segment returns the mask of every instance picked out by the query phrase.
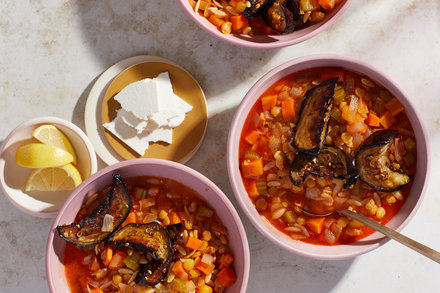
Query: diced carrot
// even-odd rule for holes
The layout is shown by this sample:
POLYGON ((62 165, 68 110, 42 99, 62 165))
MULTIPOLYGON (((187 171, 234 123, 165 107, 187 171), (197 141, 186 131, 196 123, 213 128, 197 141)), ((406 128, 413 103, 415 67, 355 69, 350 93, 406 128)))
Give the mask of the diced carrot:
POLYGON ((126 226, 128 224, 132 223, 136 223, 136 215, 132 210, 132 213, 131 211, 125 220, 122 225, 122 227, 126 226))
POLYGON ((385 104, 385 108, 394 116, 404 110, 404 107, 396 97, 393 98, 385 104))
POLYGON ((230 17, 230 20, 232 24, 232 30, 235 31, 240 29, 246 26, 248 22, 246 18, 241 14, 237 15, 234 15, 230 17))
POLYGON ((383 115, 379 118, 380 124, 386 129, 388 129, 396 120, 393 116, 389 111, 385 111, 383 115))
POLYGON ((189 236, 186 245, 187 248, 193 249, 191 250, 196 250, 200 248, 202 246, 203 242, 203 241, 197 238, 189 236))
POLYGON ((255 197, 259 195, 259 192, 257 187, 256 182, 255 180, 249 180, 247 186, 246 190, 248 191, 248 195, 252 197, 255 197))
POLYGON ((201 261, 196 265, 196 268, 202 272, 206 275, 208 275, 214 270, 215 266, 215 265, 211 263, 212 264, 207 264, 201 261))
POLYGON ((214 16, 216 15, 211 15, 208 19, 211 23, 218 27, 219 27, 225 23, 225 20, 221 18, 214 16))
POLYGON ((344 72, 343 70, 333 69, 323 70, 321 77, 323 82, 332 78, 339 77, 338 82, 340 82, 344 81, 344 72))
POLYGON ((380 125, 380 120, 378 116, 375 113, 369 112, 367 119, 365 121, 367 125, 374 127, 379 127, 380 125))
POLYGON ((123 267, 124 265, 123 260, 125 259, 126 255, 126 253, 120 250, 117 250, 113 255, 111 260, 108 266, 111 269, 118 269, 123 267))
POLYGON ((263 168, 263 161, 262 157, 254 160, 244 160, 242 163, 242 171, 245 178, 255 177, 258 176, 262 175, 264 171, 263 168))
POLYGON ((183 280, 187 280, 188 279, 188 275, 184 268, 183 264, 181 260, 177 260, 173 265, 172 270, 176 276, 177 276, 183 280))
POLYGON ((214 231, 219 232, 219 233, 224 235, 228 235, 228 233, 227 229, 223 226, 215 222, 213 222, 211 226, 211 229, 214 231))
POLYGON ((181 223, 181 219, 178 213, 174 211, 170 213, 169 214, 170 224, 172 225, 174 224, 181 223))
POLYGON ((219 259, 219 268, 221 269, 225 267, 229 267, 232 263, 234 260, 234 256, 232 254, 228 253, 225 253, 221 255, 219 259))
POLYGON ((287 98, 281 102, 281 109, 283 120, 286 121, 292 120, 295 116, 295 109, 294 100, 291 98, 287 98))
POLYGON ((306 219, 306 223, 309 228, 314 232, 318 234, 320 234, 323 228, 324 223, 325 221, 325 217, 312 217, 314 218, 310 218, 306 219))
POLYGON ((319 0, 319 5, 324 8, 324 9, 329 11, 333 9, 336 3, 336 1, 334 0, 319 0))
POLYGON ((253 130, 251 131, 246 135, 245 139, 248 143, 252 145, 255 144, 260 136, 259 132, 257 130, 253 130))
POLYGON ((266 96, 261 98, 261 99, 263 111, 269 111, 276 105, 277 101, 277 95, 270 95, 266 96))
POLYGON ((217 278, 221 285, 225 287, 229 287, 230 286, 236 281, 237 277, 235 272, 233 269, 226 267, 224 268, 222 268, 217 275, 217 278))
POLYGON ((103 293, 103 290, 102 290, 98 288, 93 288, 88 292, 93 293, 103 293))
POLYGON ((101 258, 103 262, 104 265, 107 266, 109 265, 112 259, 113 255, 113 249, 110 247, 106 247, 102 253, 101 254, 101 258))

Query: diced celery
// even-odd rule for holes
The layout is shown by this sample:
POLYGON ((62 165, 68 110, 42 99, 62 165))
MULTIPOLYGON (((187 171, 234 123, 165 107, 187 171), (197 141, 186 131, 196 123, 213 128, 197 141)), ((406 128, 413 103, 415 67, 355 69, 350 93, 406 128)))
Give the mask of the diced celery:
POLYGON ((130 256, 127 256, 123 261, 127 268, 131 269, 131 270, 135 271, 139 269, 139 262, 140 258, 138 254, 134 253, 130 256))
POLYGON ((135 187, 134 192, 135 198, 140 199, 145 199, 145 198, 147 194, 147 190, 143 188, 139 187, 135 187))
POLYGON ((410 151, 414 150, 414 149, 416 145, 415 141, 412 138, 408 137, 409 138, 405 139, 404 143, 406 150, 410 151))
POLYGON ((262 177, 264 178, 260 178, 256 181, 256 185, 260 195, 265 196, 267 195, 267 187, 266 178, 262 177))
POLYGON ((390 93, 386 90, 381 90, 379 94, 379 97, 385 102, 387 102, 392 98, 390 93))
POLYGON ((341 102, 345 100, 346 94, 345 96, 345 91, 343 87, 338 87, 335 89, 334 96, 334 104, 338 106, 341 102))
POLYGON ((293 211, 289 211, 285 212, 283 216, 285 221, 288 223, 293 223, 297 220, 296 219, 295 215, 293 211))
POLYGON ((331 113, 331 117, 337 121, 341 123, 345 122, 344 121, 344 119, 342 117, 342 113, 337 107, 333 107, 330 113, 331 113))
POLYGON ((246 151, 244 155, 244 159, 250 160, 254 160, 260 158, 260 155, 258 153, 251 151, 246 151))
POLYGON ((201 204, 198 208, 197 213, 198 216, 207 217, 209 218, 213 216, 214 212, 210 209, 202 205, 201 204))

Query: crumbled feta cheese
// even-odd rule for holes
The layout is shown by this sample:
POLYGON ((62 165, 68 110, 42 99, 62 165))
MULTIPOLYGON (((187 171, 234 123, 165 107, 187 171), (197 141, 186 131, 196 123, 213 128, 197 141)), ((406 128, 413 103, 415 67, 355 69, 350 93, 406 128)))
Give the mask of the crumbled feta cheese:
POLYGON ((192 111, 192 106, 185 102, 181 98, 174 94, 173 89, 168 72, 164 72, 159 74, 157 78, 141 80, 128 85, 115 96, 115 100, 121 104, 122 108, 118 110, 116 118, 112 121, 103 125, 107 130, 111 132, 122 141, 139 154, 143 155, 150 142, 156 142, 161 141, 172 144, 172 130, 183 122, 187 112, 192 111))

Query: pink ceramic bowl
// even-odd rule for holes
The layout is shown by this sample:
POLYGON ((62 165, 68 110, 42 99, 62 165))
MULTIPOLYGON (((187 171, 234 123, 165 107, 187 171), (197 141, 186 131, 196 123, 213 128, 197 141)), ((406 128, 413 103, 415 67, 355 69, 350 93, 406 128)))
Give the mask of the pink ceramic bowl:
POLYGON ((191 188, 203 197, 214 208, 229 232, 230 245, 235 257, 234 264, 237 275, 237 281, 225 292, 246 292, 250 267, 250 258, 248 242, 244 227, 238 214, 226 195, 211 181, 196 171, 184 165, 171 161, 156 159, 134 159, 114 164, 99 171, 78 186, 60 209, 52 225, 49 235, 46 250, 46 273, 49 286, 51 292, 70 292, 66 280, 63 262, 63 253, 66 242, 59 237, 56 231, 57 225, 73 222, 76 215, 84 201, 87 197, 111 183, 111 174, 118 173, 124 178, 139 176, 155 176, 169 178, 178 181, 191 188))
POLYGON ((423 199, 430 169, 430 159, 428 143, 428 136, 420 117, 409 97, 400 86, 384 73, 362 61, 350 57, 337 55, 313 55, 295 59, 277 67, 262 77, 248 92, 237 109, 230 128, 227 149, 227 161, 230 183, 239 204, 251 222, 264 236, 277 245, 293 253, 308 257, 319 259, 347 259, 368 252, 386 243, 389 239, 377 232, 357 242, 347 245, 325 246, 308 244, 304 242, 296 241, 274 228, 269 222, 261 217, 248 196, 243 184, 240 172, 238 147, 241 133, 244 123, 251 108, 263 92, 275 82, 292 73, 309 68, 320 67, 341 67, 367 76, 383 86, 399 99, 405 107, 407 115, 413 127, 417 142, 417 163, 416 172, 410 196, 397 214, 388 222, 387 226, 399 231, 412 219, 423 199))
POLYGON ((212 35, 220 39, 235 45, 252 48, 259 48, 264 49, 285 47, 305 41, 311 38, 330 27, 348 8, 352 1, 353 0, 344 0, 339 3, 337 7, 327 14, 325 19, 320 22, 299 30, 293 32, 293 33, 281 35, 272 35, 268 36, 262 35, 258 35, 250 36, 238 34, 224 34, 220 31, 204 17, 195 12, 190 3, 189 0, 178 0, 184 9, 197 25, 212 35))

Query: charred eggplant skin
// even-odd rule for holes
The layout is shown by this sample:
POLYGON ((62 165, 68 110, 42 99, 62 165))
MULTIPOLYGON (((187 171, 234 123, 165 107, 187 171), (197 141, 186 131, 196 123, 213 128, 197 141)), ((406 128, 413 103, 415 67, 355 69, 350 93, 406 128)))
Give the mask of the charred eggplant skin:
POLYGON ((313 155, 317 155, 324 144, 327 135, 330 118, 330 111, 333 105, 333 99, 334 91, 338 78, 332 78, 312 88, 307 91, 301 104, 299 120, 296 126, 291 143, 291 145, 299 151, 313 155))
POLYGON ((260 15, 265 8, 272 4, 273 0, 249 0, 250 4, 251 4, 249 8, 248 6, 243 12, 243 16, 246 18, 254 18, 260 15))
POLYGON ((124 221, 128 215, 132 207, 133 203, 120 175, 116 174, 113 177, 113 183, 103 202, 88 216, 78 223, 73 223, 69 225, 65 225, 57 226, 57 231, 60 237, 69 242, 81 247, 89 247, 100 243, 107 239, 124 221), (105 232, 101 231, 105 215, 111 215, 113 218, 113 230, 105 232))
POLYGON ((274 0, 271 5, 267 6, 269 7, 263 11, 264 20, 271 28, 280 34, 285 34, 293 32, 296 28, 302 26, 301 16, 299 12, 299 6, 297 0, 274 0))
POLYGON ((150 253, 154 259, 163 263, 167 262, 172 254, 172 248, 170 236, 166 230, 157 221, 145 224, 140 224, 130 223, 113 233, 106 242, 109 245, 119 247, 130 247, 140 251, 150 253))
POLYGON ((291 165, 289 175, 290 179, 294 185, 299 186, 302 184, 308 175, 314 175, 322 177, 327 176, 345 181, 345 186, 349 187, 353 185, 353 181, 357 177, 352 173, 354 172, 350 165, 352 158, 341 149, 331 146, 324 146, 319 154, 315 156, 307 153, 298 153, 291 165))
MULTIPOLYGON (((174 257, 170 257, 167 261, 163 263, 159 261, 153 259, 142 267, 137 277, 137 283, 141 285, 148 286, 153 286, 162 281, 166 275, 169 267, 174 257)), ((182 223, 177 223, 179 224, 169 225, 165 229, 171 240, 172 251, 172 255, 174 256, 176 249, 177 241, 181 236, 183 226, 182 223)))
POLYGON ((392 192, 400 189, 408 183, 413 178, 402 170, 394 170, 390 159, 388 155, 388 150, 392 142, 399 134, 397 130, 387 129, 389 130, 380 130, 375 132, 368 137, 360 147, 356 154, 355 159, 360 178, 364 183, 376 190, 382 192, 392 192))

